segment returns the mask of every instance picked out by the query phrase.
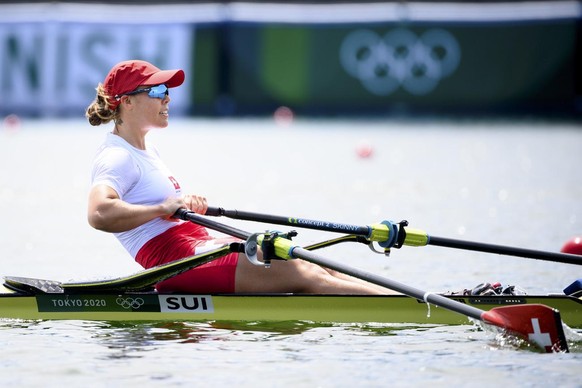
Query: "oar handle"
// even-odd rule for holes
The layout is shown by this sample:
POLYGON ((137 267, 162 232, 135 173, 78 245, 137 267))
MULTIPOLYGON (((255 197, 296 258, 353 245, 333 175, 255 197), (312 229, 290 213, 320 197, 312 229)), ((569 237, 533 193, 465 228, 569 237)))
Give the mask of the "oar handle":
MULTIPOLYGON (((212 216, 220 216, 224 215, 224 211, 225 211, 223 208, 219 207, 208 206, 205 215, 212 216)), ((184 209, 179 209, 182 210, 186 210, 184 209)))
POLYGON ((197 214, 187 209, 182 208, 175 211, 174 218, 180 219, 193 222, 206 227, 241 239, 246 239, 250 237, 251 233, 246 232, 236 228, 223 224, 216 222, 204 217, 197 214))

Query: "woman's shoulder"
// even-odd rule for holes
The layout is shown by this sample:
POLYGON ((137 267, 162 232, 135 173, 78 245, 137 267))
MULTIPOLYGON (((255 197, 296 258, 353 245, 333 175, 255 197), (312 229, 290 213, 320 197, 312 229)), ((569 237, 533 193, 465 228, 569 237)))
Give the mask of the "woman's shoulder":
POLYGON ((94 159, 94 165, 108 166, 110 168, 115 168, 115 166, 125 168, 138 166, 131 152, 128 148, 117 142, 106 141, 98 149, 94 159))
POLYGON ((96 160, 103 159, 131 159, 131 152, 123 146, 113 144, 109 144, 103 143, 98 149, 96 155, 96 160))

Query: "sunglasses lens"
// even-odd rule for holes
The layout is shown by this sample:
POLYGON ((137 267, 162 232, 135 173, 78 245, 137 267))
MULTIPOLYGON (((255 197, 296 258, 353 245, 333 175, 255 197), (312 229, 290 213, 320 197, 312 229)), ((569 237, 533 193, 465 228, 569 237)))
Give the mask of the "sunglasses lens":
POLYGON ((163 99, 169 94, 168 89, 165 85, 161 84, 150 88, 150 90, 148 94, 150 97, 155 98, 163 99))

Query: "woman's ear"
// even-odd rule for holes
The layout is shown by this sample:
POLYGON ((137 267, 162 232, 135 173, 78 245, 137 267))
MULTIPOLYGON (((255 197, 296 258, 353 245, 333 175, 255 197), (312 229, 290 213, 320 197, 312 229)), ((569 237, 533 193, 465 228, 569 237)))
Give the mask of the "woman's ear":
POLYGON ((133 103, 132 99, 130 98, 133 96, 123 95, 120 99, 120 105, 122 105, 126 108, 129 108, 133 103))

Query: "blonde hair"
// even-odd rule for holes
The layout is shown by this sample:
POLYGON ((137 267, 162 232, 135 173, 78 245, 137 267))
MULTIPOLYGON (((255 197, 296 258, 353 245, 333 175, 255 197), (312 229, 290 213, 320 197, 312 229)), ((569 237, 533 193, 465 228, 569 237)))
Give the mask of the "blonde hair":
POLYGON ((111 121, 117 121, 119 118, 119 110, 117 109, 112 110, 109 101, 109 97, 106 92, 103 84, 99 83, 96 89, 97 95, 94 101, 87 107, 85 115, 91 125, 96 126, 108 123, 111 121))

